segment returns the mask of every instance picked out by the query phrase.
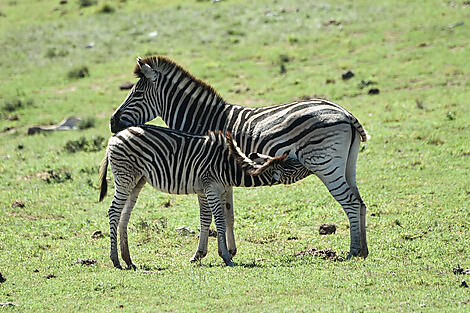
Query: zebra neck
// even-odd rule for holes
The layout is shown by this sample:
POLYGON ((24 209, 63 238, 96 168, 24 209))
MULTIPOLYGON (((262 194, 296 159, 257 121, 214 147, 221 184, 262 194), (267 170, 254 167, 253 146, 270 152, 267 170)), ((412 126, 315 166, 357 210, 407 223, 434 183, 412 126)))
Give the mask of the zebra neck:
POLYGON ((204 135, 210 130, 225 130, 233 116, 237 116, 242 111, 251 111, 252 109, 241 106, 229 104, 215 92, 203 86, 199 86, 197 81, 190 81, 185 84, 183 80, 182 82, 165 85, 161 88, 159 97, 162 101, 161 116, 166 125, 170 128, 194 134, 204 135))

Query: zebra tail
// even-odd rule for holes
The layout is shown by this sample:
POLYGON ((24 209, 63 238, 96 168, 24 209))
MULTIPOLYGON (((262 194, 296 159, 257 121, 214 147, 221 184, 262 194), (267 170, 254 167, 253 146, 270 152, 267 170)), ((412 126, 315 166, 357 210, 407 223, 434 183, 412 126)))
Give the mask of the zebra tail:
POLYGON ((350 119, 351 119, 352 126, 359 132, 361 139, 362 142, 365 142, 370 139, 370 136, 364 128, 360 123, 355 117, 351 115, 350 119))
POLYGON ((99 200, 100 202, 103 200, 107 193, 107 179, 106 181, 108 162, 108 157, 107 150, 105 156, 103 159, 101 163, 99 172, 100 192, 99 200))

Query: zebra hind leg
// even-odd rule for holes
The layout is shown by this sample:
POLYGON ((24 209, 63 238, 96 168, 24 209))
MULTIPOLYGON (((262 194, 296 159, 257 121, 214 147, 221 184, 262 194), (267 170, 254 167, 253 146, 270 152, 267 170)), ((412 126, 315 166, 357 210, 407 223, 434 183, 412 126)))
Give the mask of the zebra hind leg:
POLYGON ((209 234, 209 228, 212 221, 212 215, 209 204, 208 205, 207 199, 205 195, 198 195, 198 199, 200 212, 200 228, 199 241, 197 250, 190 260, 193 263, 199 261, 207 255, 208 240, 209 234))
MULTIPOLYGON (((338 129, 326 136, 323 142, 323 147, 315 147, 310 151, 303 151, 303 164, 320 178, 336 201, 341 205, 347 216, 350 224, 350 250, 348 259, 354 256, 358 256, 363 254, 361 248, 364 248, 364 240, 362 240, 361 225, 361 212, 362 202, 355 191, 348 182, 346 170, 350 147, 353 146, 351 140, 353 137, 350 126, 343 129, 338 129)), ((351 173, 352 166, 350 166, 349 171, 351 173)), ((355 156, 353 151, 351 157, 355 156)), ((354 163, 351 158, 351 165, 354 163)))
POLYGON ((359 201, 361 205, 360 210, 360 249, 359 256, 366 258, 368 255, 368 249, 366 235, 366 206, 361 197, 356 183, 356 165, 360 144, 360 135, 356 131, 355 137, 351 146, 348 157, 346 171, 346 179, 350 187, 359 201))
POLYGON ((137 269, 136 265, 132 261, 130 255, 128 243, 127 227, 133 207, 134 207, 137 200, 139 194, 146 182, 145 178, 141 178, 138 182, 136 186, 132 191, 125 205, 119 221, 119 231, 120 241, 121 255, 122 259, 127 263, 128 269, 137 269))

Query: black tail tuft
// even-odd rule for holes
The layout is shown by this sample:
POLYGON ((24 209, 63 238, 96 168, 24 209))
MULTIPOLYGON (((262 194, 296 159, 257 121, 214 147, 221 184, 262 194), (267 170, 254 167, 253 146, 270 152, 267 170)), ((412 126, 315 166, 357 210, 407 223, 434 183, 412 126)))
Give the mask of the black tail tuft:
POLYGON ((99 200, 100 202, 103 200, 107 193, 107 179, 106 181, 108 162, 108 157, 107 152, 101 163, 99 172, 100 192, 99 200))

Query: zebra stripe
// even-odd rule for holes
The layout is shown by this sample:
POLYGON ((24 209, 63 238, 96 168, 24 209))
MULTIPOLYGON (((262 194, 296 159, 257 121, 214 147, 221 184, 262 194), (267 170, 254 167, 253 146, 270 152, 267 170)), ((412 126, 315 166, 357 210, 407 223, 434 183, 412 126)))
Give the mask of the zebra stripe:
MULTIPOLYGON (((139 58, 134 72, 140 79, 121 105, 111 117, 110 125, 113 133, 128 126, 142 124, 158 116, 171 128, 195 134, 203 134, 209 130, 231 131, 243 152, 250 151, 266 155, 279 156, 285 153, 303 165, 294 176, 305 177, 304 172, 316 174, 326 186, 332 195, 341 205, 349 218, 351 234, 350 256, 360 255, 364 257, 368 255, 365 218, 366 207, 360 196, 356 183, 356 164, 360 143, 370 137, 357 119, 348 111, 337 104, 326 100, 316 99, 260 108, 251 108, 228 104, 212 87, 198 79, 172 61, 164 57, 151 57, 144 59, 139 58)), ((226 199, 226 203, 232 203, 232 199, 226 199)))
POLYGON ((226 241, 226 222, 223 209, 225 205, 225 193, 231 192, 231 186, 264 185, 290 182, 292 175, 302 166, 297 160, 289 159, 286 155, 276 158, 255 155, 257 163, 244 155, 228 133, 224 137, 221 132, 211 132, 206 136, 192 135, 171 129, 148 125, 138 127, 131 127, 110 138, 104 159, 100 169, 100 179, 101 183, 100 202, 104 197, 107 189, 106 176, 108 162, 114 175, 115 193, 109 211, 110 237, 110 257, 115 267, 121 268, 117 251, 117 229, 119 227, 121 254, 129 268, 135 268, 129 253, 127 234, 127 227, 131 212, 142 188, 147 182, 157 189, 167 193, 182 194, 198 194, 200 209, 200 222, 201 232, 198 248, 191 260, 196 262, 206 255, 209 226, 213 215, 217 229, 219 254, 227 265, 233 265, 226 241))

